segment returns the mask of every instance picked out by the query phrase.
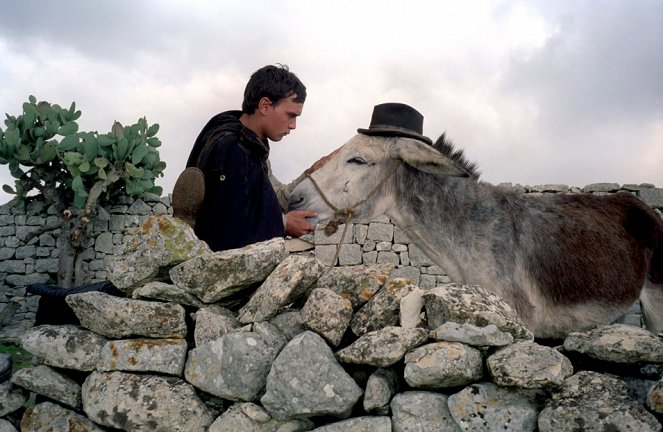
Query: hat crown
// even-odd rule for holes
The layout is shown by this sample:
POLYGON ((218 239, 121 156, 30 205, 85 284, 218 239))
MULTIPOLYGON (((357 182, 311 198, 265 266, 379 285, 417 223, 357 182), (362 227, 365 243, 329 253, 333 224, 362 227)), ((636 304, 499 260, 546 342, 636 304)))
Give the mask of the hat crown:
POLYGON ((422 135, 423 131, 423 115, 411 106, 401 103, 395 103, 391 102, 377 105, 374 107, 369 128, 367 129, 358 129, 358 132, 369 135, 386 136, 403 136, 418 139, 431 144, 432 142, 429 138, 422 135))

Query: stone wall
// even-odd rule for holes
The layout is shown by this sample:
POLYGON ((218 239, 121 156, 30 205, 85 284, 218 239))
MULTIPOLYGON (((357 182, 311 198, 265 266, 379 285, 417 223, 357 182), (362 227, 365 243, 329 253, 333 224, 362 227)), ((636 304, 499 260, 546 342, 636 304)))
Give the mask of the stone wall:
POLYGON ((235 250, 213 253, 181 221, 165 216, 146 220, 109 264, 109 280, 125 295, 112 295, 94 291, 66 296, 66 303, 77 319, 73 324, 46 324, 29 329, 21 338, 21 345, 35 356, 37 363, 8 376, 0 355, 0 430, 30 432, 47 430, 205 431, 384 432, 412 430, 477 431, 505 430, 551 432, 570 430, 660 431, 663 408, 663 339, 640 327, 617 324, 577 333, 553 344, 535 340, 532 333, 506 303, 481 287, 451 283, 424 290, 404 279, 393 277, 395 265, 390 263, 329 268, 311 256, 288 254, 284 239, 274 239, 235 250), (30 391, 39 396, 35 404, 24 405, 30 391))
MULTIPOLYGON (((57 279, 59 253, 56 245, 59 228, 33 236, 45 227, 58 223, 58 218, 54 209, 39 201, 33 201, 27 205, 25 210, 20 210, 7 203, 0 207, 0 328, 0 340, 15 342, 22 332, 32 326, 37 305, 38 297, 26 293, 25 286, 35 283, 55 283, 57 279)), ((150 215, 172 214, 169 197, 147 195, 137 200, 125 198, 116 205, 98 210, 98 215, 89 227, 91 234, 83 252, 84 266, 88 279, 86 283, 106 280, 107 276, 106 268, 107 260, 116 253, 124 242, 127 230, 138 226, 150 215)))
MULTIPOLYGON (((39 202, 32 202, 23 212, 6 205, 0 206, 0 328, 0 340, 15 341, 23 331, 31 326, 37 306, 37 298, 25 293, 25 286, 34 283, 53 283, 57 280, 58 252, 56 245, 57 230, 39 235, 26 242, 26 237, 57 220, 54 210, 39 202)), ((444 269, 432 264, 419 248, 412 244, 402 230, 390 223, 388 218, 384 217, 368 224, 350 224, 343 239, 344 226, 339 227, 337 233, 330 237, 325 236, 321 227, 313 234, 302 238, 312 244, 314 256, 324 263, 330 263, 336 254, 338 243, 340 248, 336 265, 343 266, 381 264, 392 264, 396 266, 397 276, 407 278, 422 288, 430 288, 450 281, 444 269)), ((115 254, 126 240, 126 230, 137 226, 151 214, 159 215, 172 214, 169 196, 161 197, 147 195, 139 200, 126 199, 112 207, 101 209, 91 228, 92 234, 84 252, 85 266, 92 282, 107 279, 106 265, 109 258, 115 254)), ((524 193, 538 194, 586 192, 596 194, 604 194, 627 191, 635 194, 659 212, 663 207, 663 189, 648 184, 620 186, 614 183, 597 183, 580 188, 557 184, 528 187, 508 184, 501 185, 519 190, 524 193)), ((628 320, 633 324, 639 320, 637 304, 628 320)))

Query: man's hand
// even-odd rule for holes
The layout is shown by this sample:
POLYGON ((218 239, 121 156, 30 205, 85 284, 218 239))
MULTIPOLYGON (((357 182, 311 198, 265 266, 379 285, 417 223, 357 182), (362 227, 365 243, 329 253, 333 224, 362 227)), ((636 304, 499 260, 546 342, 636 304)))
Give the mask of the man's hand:
POLYGON ((286 213, 286 219, 285 230, 287 235, 294 237, 299 237, 303 235, 315 231, 315 225, 309 223, 305 218, 313 217, 317 217, 317 213, 312 211, 304 210, 294 210, 286 213))
POLYGON ((335 150, 329 154, 321 158, 312 164, 313 165, 304 171, 305 175, 309 175, 313 172, 320 168, 330 160, 340 149, 340 148, 335 150))

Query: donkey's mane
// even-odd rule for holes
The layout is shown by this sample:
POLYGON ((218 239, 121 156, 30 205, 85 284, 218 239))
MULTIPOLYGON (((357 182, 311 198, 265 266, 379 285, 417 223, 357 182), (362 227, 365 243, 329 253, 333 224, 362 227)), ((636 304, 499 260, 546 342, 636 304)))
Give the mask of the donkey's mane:
POLYGON ((443 133, 432 146, 434 148, 452 160, 458 165, 462 167, 470 176, 473 180, 478 180, 481 174, 481 173, 478 169, 478 164, 475 162, 469 162, 466 158, 462 149, 456 149, 451 141, 446 138, 446 133, 443 133))

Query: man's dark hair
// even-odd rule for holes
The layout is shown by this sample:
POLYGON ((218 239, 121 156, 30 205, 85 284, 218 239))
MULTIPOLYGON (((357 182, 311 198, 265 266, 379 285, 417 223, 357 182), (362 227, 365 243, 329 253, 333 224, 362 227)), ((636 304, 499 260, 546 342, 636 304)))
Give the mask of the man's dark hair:
POLYGON ((294 73, 290 72, 287 65, 268 65, 254 72, 251 76, 246 86, 244 93, 244 99, 242 105, 242 112, 248 114, 254 113, 261 98, 266 97, 274 104, 278 104, 284 98, 296 95, 295 102, 300 103, 304 103, 306 98, 306 88, 294 73))

